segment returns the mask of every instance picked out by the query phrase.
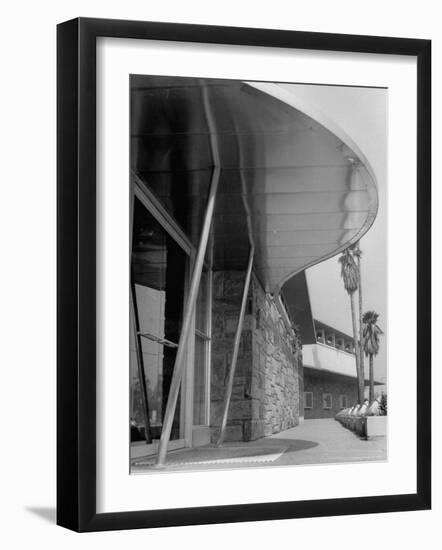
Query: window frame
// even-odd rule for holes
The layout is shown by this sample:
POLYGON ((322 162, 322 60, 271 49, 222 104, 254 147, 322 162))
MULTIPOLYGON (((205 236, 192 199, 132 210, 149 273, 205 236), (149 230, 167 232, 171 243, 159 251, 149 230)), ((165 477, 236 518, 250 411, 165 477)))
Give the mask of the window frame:
POLYGON ((304 390, 303 395, 304 410, 305 409, 313 409, 314 407, 313 392, 305 392, 304 390), (306 396, 309 395, 311 396, 311 406, 308 406, 307 404, 307 400, 306 396))
MULTIPOLYGON (((194 421, 194 390, 192 393, 192 422, 193 426, 210 426, 211 384, 211 359, 212 337, 212 311, 213 289, 213 256, 212 233, 209 240, 209 250, 208 257, 204 263, 204 268, 208 276, 207 285, 205 320, 206 320, 204 330, 202 330, 196 327, 196 310, 194 313, 194 340, 192 360, 195 364, 196 355, 195 351, 196 347, 196 339, 198 338, 203 341, 205 350, 204 357, 204 369, 205 373, 204 392, 204 403, 203 424, 196 424, 194 421)), ((194 365, 192 378, 193 390, 195 386, 195 367, 194 365)))
POLYGON ((332 393, 328 392, 323 392, 322 395, 322 408, 325 410, 329 410, 333 408, 333 398, 332 393), (325 406, 326 404, 326 396, 329 396, 330 400, 330 406, 325 406))

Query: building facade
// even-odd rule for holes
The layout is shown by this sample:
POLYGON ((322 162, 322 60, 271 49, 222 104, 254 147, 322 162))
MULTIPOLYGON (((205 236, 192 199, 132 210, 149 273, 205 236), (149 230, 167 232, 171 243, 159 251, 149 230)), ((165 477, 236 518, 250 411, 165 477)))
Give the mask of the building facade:
POLYGON ((358 390, 356 372, 356 360, 354 350, 354 342, 353 338, 314 319, 316 343, 305 345, 303 351, 304 375, 304 415, 305 419, 314 418, 327 418, 334 417, 338 411, 354 404, 358 401, 358 390))
MULTIPOLYGON (((356 361, 354 343, 354 339, 350 336, 327 325, 317 320, 313 320, 315 343, 303 345, 303 377, 304 383, 303 402, 304 418, 333 418, 340 410, 354 405, 359 402, 356 369, 356 361)), ((368 386, 369 380, 365 377, 365 385, 368 386)), ((381 385, 379 381, 375 381, 375 385, 381 385)))
POLYGON ((250 441, 296 426, 306 414, 305 399, 315 366, 301 359, 316 340, 307 290, 303 285, 303 270, 356 242, 369 228, 377 212, 376 184, 371 170, 353 144, 329 129, 321 117, 296 101, 296 97, 277 84, 234 81, 133 75, 131 79, 130 153, 131 163, 131 332, 130 353, 132 454, 158 454, 158 464, 164 463, 168 450, 226 441, 250 441))

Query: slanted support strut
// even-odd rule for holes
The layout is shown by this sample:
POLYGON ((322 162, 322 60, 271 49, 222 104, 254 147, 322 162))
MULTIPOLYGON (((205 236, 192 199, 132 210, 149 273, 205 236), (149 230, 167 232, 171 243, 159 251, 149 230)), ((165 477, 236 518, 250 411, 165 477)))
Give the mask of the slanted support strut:
POLYGON ((217 445, 218 446, 222 446, 225 435, 228 414, 231 398, 236 367, 243 325, 251 277, 254 253, 254 247, 252 246, 250 250, 248 263, 244 285, 237 328, 235 335, 233 352, 225 396, 223 413, 217 445))
POLYGON ((215 202, 215 197, 219 179, 220 170, 215 167, 204 221, 203 229, 193 270, 190 285, 189 295, 185 306, 183 320, 173 372, 163 423, 158 453, 157 466, 164 465, 174 417, 185 361, 184 361, 187 349, 187 344, 192 323, 192 319, 198 295, 202 271, 214 208, 215 202))
POLYGON ((174 417, 182 378, 188 341, 192 325, 192 320, 198 295, 203 266, 213 217, 216 195, 221 172, 219 155, 213 118, 210 109, 207 87, 202 89, 203 101, 209 128, 213 161, 214 166, 201 235, 190 283, 188 296, 183 313, 183 319, 178 346, 166 408, 164 416, 157 460, 157 467, 164 467, 174 417))

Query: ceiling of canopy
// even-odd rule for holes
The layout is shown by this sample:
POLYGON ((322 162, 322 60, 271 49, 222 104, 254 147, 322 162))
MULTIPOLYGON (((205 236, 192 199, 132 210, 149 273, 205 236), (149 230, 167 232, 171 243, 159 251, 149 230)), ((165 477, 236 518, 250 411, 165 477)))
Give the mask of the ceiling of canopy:
POLYGON ((175 218, 196 246, 214 165, 208 120, 210 115, 212 134, 219 153, 221 174, 214 218, 214 269, 245 269, 251 241, 255 246, 255 270, 267 292, 278 292, 288 279, 305 268, 334 255, 364 234, 373 222, 377 211, 377 189, 372 172, 359 154, 334 133, 300 110, 250 83, 223 80, 146 76, 133 76, 131 82, 131 167, 175 218), (204 105, 203 94, 205 87, 208 101, 204 105))

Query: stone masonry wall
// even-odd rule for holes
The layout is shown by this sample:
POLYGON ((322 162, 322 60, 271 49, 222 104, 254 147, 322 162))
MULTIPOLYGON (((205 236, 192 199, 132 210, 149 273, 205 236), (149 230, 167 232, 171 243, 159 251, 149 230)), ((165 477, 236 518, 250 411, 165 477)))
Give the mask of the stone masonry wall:
MULTIPOLYGON (((282 321, 272 297, 265 294, 257 279, 253 275, 250 287, 230 405, 225 440, 229 441, 250 441, 297 425, 299 421, 299 395, 298 366, 301 361, 300 344, 292 337, 282 321)), ((222 415, 227 379, 232 357, 234 337, 237 325, 245 274, 243 271, 214 272, 213 287, 212 357, 211 398, 211 417, 212 441, 216 440, 222 415)))
MULTIPOLYGON (((232 358, 234 339, 237 325, 245 275, 244 271, 216 271, 213 275, 212 343, 211 403, 211 422, 212 442, 217 438, 221 421, 228 375, 232 358)), ((248 307, 246 311, 234 379, 232 395, 229 411, 225 437, 225 441, 246 441, 251 439, 250 430, 252 419, 257 413, 256 407, 258 403, 251 398, 252 362, 252 316, 250 308, 250 297, 252 290, 250 288, 248 307)))
POLYGON ((258 281, 253 279, 253 289, 255 324, 253 334, 253 364, 252 395, 260 399, 261 409, 262 435, 271 435, 298 425, 300 413, 299 404, 299 368, 302 362, 299 339, 293 337, 293 333, 289 331, 280 315, 272 297, 264 292, 258 281))

